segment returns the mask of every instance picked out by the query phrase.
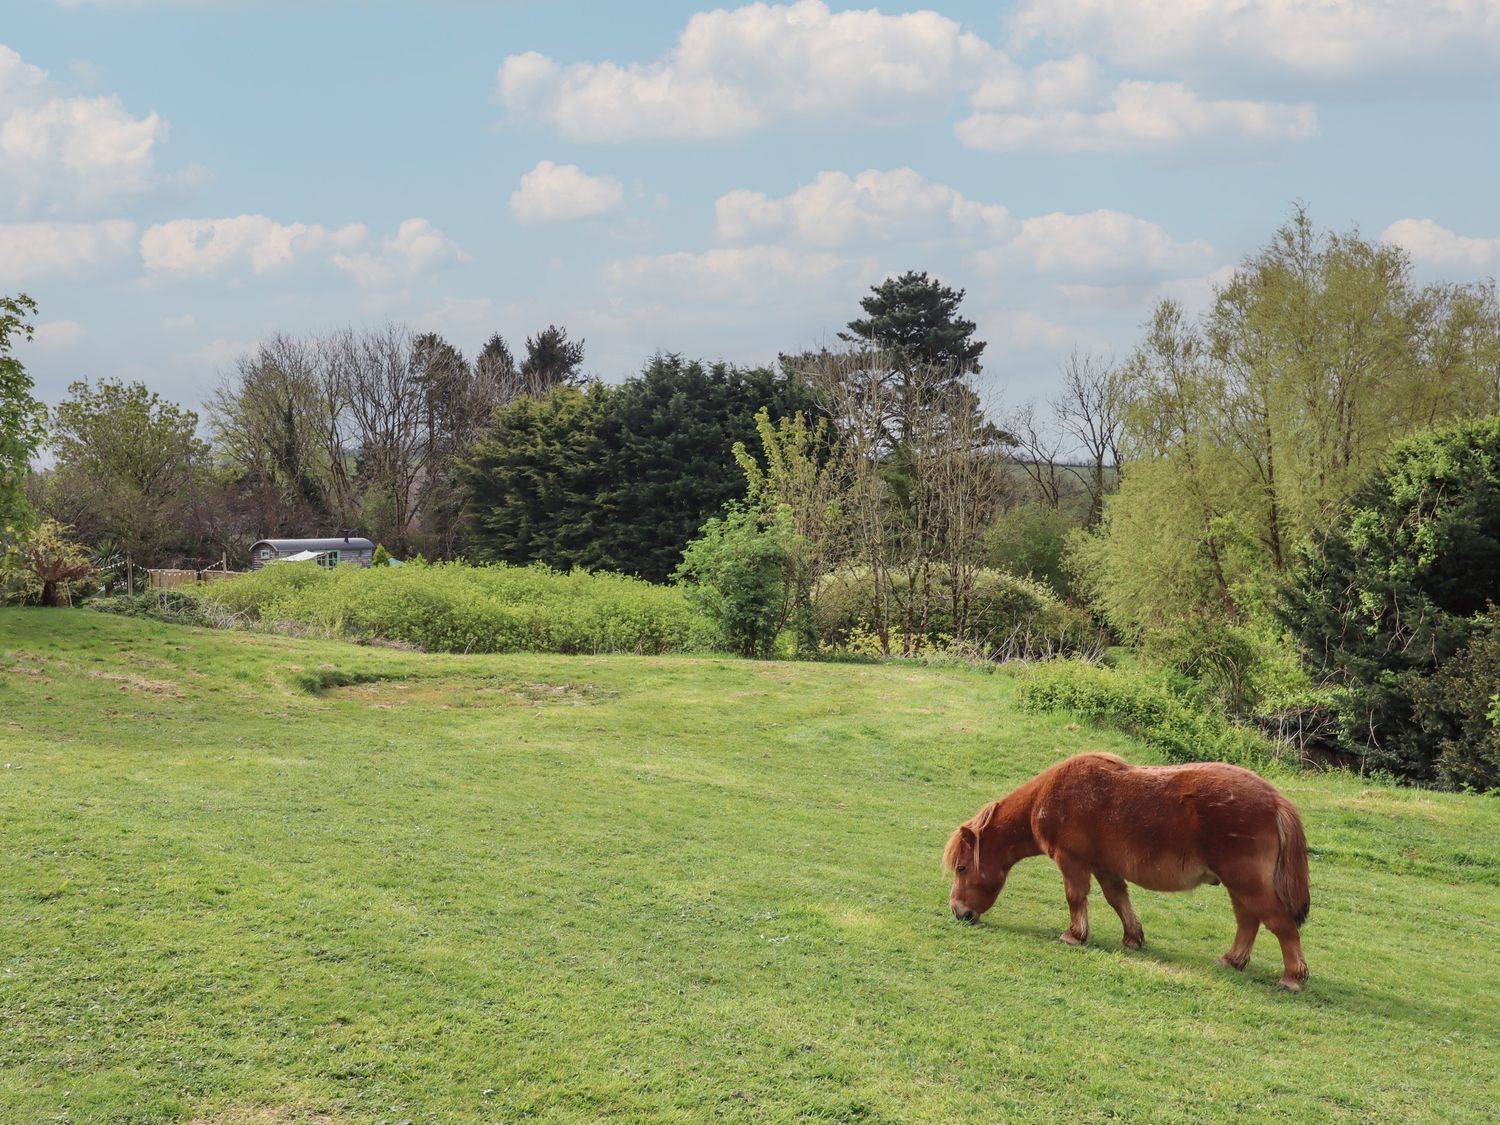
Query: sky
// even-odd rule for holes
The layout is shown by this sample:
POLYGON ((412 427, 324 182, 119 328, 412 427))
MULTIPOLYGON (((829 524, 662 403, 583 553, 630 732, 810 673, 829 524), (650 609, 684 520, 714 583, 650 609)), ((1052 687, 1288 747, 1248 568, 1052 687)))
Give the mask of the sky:
POLYGON ((585 370, 613 383, 630 376, 658 351, 752 365, 834 340, 873 283, 913 268, 966 291, 963 308, 987 343, 982 381, 995 409, 1050 394, 1071 348, 1126 355, 1155 302, 1169 296, 1200 310, 1236 264, 1262 246, 1300 200, 1318 225, 1400 242, 1423 280, 1478 280, 1500 272, 1500 0, 1033 0, 865 6, 808 0, 715 8, 677 1, 445 0, 423 3, 340 0, 0 0, 0 294, 28 293, 39 302, 36 339, 16 349, 49 404, 75 379, 139 379, 168 398, 197 407, 259 339, 395 321, 442 334, 471 357, 496 330, 521 352, 525 337, 555 322, 586 341, 585 370))

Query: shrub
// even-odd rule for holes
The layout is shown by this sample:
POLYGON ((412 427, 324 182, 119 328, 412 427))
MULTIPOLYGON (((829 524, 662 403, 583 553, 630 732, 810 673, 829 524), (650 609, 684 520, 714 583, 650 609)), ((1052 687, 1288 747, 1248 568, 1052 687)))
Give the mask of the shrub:
POLYGON ((1074 593, 1072 576, 1064 565, 1068 536, 1081 522, 1071 513, 1033 502, 1020 505, 998 515, 985 533, 985 553, 987 565, 1001 572, 1042 582, 1064 597, 1074 593))
POLYGON ((767 525, 763 526, 758 512, 745 508, 730 508, 723 517, 707 520, 698 538, 688 545, 675 577, 686 586, 689 599, 717 623, 727 646, 743 655, 765 657, 774 655, 778 635, 788 622, 795 592, 789 582, 794 538, 789 509, 784 509, 767 525))
MULTIPOLYGON (((1096 656, 1103 648, 1104 639, 1086 612, 1062 603, 1051 590, 1039 582, 992 570, 979 570, 974 576, 967 630, 959 642, 991 659, 1031 659, 1070 655, 1096 656)), ((868 572, 857 567, 832 576, 819 586, 813 613, 822 644, 841 649, 853 638, 870 634, 870 586, 868 572)), ((950 579, 946 573, 938 573, 927 599, 925 627, 912 647, 916 650, 947 647, 955 641, 950 579)), ((896 595, 904 601, 907 596, 907 583, 899 579, 895 584, 896 595)))
POLYGON ((462 652, 544 651, 563 653, 633 652, 650 654, 711 648, 718 634, 710 622, 692 608, 684 591, 617 575, 576 571, 565 575, 543 567, 473 566, 457 563, 430 565, 412 562, 402 567, 325 569, 310 565, 281 563, 203 588, 194 595, 206 610, 239 615, 271 631, 306 631, 357 640, 387 640, 407 643, 429 651, 462 652))
POLYGON ((1345 511, 1321 542, 1303 551, 1293 585, 1285 592, 1281 612, 1315 674, 1334 685, 1343 746, 1372 766, 1423 782, 1442 782, 1445 776, 1438 764, 1453 729, 1450 720, 1423 721, 1418 705, 1443 711, 1424 684, 1486 629, 1486 606, 1500 600, 1500 415, 1425 433, 1396 445, 1375 474, 1351 498, 1345 511))
POLYGON ((1480 631, 1432 675, 1417 682, 1412 688, 1416 720, 1428 737, 1435 739, 1439 749, 1436 765, 1437 780, 1450 787, 1484 791, 1500 790, 1500 664, 1500 610, 1492 609, 1480 631))
POLYGON ((1022 710, 1033 712, 1067 712, 1138 738, 1175 762, 1223 760, 1245 765, 1263 765, 1272 758, 1270 748, 1260 736, 1173 694, 1166 686, 1141 673, 1106 668, 1079 661, 1057 661, 1029 668, 1022 677, 1018 703, 1022 710))

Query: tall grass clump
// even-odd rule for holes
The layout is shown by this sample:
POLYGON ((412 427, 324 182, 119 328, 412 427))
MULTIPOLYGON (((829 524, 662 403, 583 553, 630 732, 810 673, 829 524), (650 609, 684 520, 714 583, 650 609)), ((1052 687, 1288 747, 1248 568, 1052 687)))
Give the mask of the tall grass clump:
POLYGON ((440 564, 367 569, 343 567, 327 570, 310 565, 280 564, 207 587, 197 595, 207 605, 276 632, 313 632, 346 639, 403 642, 428 651, 491 653, 529 651, 574 654, 617 652, 648 654, 701 650, 715 647, 717 630, 690 605, 682 590, 608 573, 559 573, 539 565, 523 567, 440 564))
POLYGON ((1021 710, 1034 713, 1068 713, 1141 739, 1174 762, 1225 761, 1261 768, 1273 760, 1272 747, 1258 732, 1236 725, 1222 715, 1178 696, 1160 681, 1139 672, 1108 668, 1073 659, 1034 665, 1022 673, 1018 701, 1021 710))

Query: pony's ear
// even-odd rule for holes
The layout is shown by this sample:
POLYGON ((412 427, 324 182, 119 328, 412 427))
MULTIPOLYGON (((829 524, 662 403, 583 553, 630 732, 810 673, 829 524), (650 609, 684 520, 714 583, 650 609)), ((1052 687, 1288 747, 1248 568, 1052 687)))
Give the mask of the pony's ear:
POLYGON ((963 842, 971 848, 974 847, 977 841, 977 835, 974 829, 967 824, 962 824, 959 829, 963 842))

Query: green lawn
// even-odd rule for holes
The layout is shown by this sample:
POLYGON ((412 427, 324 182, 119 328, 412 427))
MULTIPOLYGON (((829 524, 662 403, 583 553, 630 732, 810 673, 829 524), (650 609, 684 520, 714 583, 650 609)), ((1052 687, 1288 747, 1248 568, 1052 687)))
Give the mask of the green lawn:
POLYGON ((1265 933, 1245 975, 1216 965, 1234 930, 1224 892, 1134 895, 1148 935, 1143 953, 1122 952, 1118 923, 1095 893, 1092 946, 1073 950, 1054 940, 1067 921, 1058 874, 1044 858, 1018 866, 998 907, 976 928, 950 920, 939 852, 954 823, 1065 753, 1103 747, 1146 762, 1152 755, 1126 738, 1013 711, 1007 675, 898 666, 747 663, 733 659, 439 656, 165 626, 79 611, 3 610, 0 629, 0 1121, 271 1123, 758 1120, 913 1121, 1494 1120, 1500 1079, 1500 801, 1375 787, 1342 775, 1277 778, 1303 811, 1312 848, 1313 910, 1304 938, 1313 978, 1302 996, 1276 989, 1280 953, 1265 933))

